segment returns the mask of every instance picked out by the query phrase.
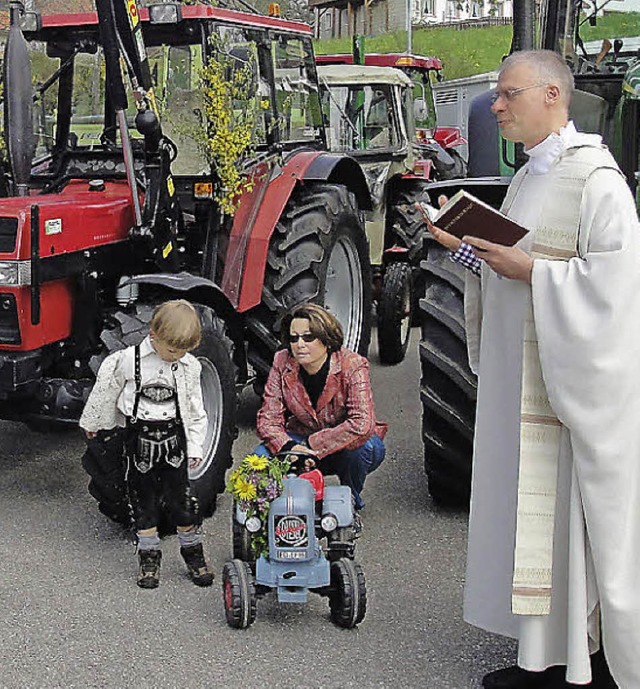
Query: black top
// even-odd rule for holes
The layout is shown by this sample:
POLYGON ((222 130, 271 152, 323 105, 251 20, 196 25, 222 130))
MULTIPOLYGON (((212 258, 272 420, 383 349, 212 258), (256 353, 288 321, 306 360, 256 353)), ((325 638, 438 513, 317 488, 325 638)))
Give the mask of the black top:
MULTIPOLYGON (((330 354, 328 354, 327 359, 316 374, 310 374, 301 367, 299 372, 301 381, 309 397, 313 407, 315 408, 325 386, 330 366, 330 354)), ((286 451, 291 450, 298 443, 292 440, 284 444, 280 451, 286 451)))
POLYGON ((317 408, 317 403, 325 386, 330 366, 330 354, 322 366, 315 374, 308 373, 304 368, 300 367, 300 379, 308 394, 313 407, 317 408))

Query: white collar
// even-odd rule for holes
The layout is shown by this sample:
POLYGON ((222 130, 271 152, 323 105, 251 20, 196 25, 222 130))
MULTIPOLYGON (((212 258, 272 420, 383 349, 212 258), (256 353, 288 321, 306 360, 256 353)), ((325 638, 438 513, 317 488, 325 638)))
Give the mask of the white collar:
POLYGON ((152 344, 151 340, 150 335, 147 335, 140 344, 140 356, 143 357, 147 356, 151 354, 157 354, 152 344))
MULTIPOLYGON (((140 344, 140 354, 141 358, 152 355, 155 355, 160 361, 168 364, 169 362, 164 361, 158 354, 153 346, 150 335, 147 335, 140 344)), ((177 363, 184 363, 186 352, 185 355, 176 362, 173 362, 172 366, 177 363)), ((173 370, 177 370, 174 367, 173 370)))
POLYGON ((529 172, 534 175, 546 174, 556 159, 566 150, 574 146, 585 145, 596 145, 600 143, 602 138, 598 135, 586 134, 577 131, 572 120, 560 129, 558 133, 552 132, 546 139, 529 149, 525 149, 525 153, 529 156, 528 167, 529 172))
POLYGON ((529 172, 534 175, 538 175, 545 174, 559 155, 569 147, 569 141, 571 137, 577 133, 572 121, 565 126, 561 128, 558 133, 553 132, 541 142, 529 149, 525 149, 525 153, 529 156, 529 172))

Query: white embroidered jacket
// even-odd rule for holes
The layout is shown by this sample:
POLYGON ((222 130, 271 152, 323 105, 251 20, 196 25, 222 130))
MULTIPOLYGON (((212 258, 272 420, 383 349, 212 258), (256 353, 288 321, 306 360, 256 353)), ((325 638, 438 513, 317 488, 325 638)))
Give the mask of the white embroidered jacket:
MULTIPOLYGON (((134 346, 109 355, 103 362, 98 372, 96 382, 90 394, 79 422, 80 427, 89 432, 112 429, 117 426, 124 427, 126 417, 118 410, 117 401, 127 381, 132 378, 134 367, 134 346)), ((178 402, 187 440, 187 453, 189 457, 201 458, 207 425, 207 417, 203 403, 200 379, 201 365, 193 355, 187 353, 178 362, 174 372, 178 402)))

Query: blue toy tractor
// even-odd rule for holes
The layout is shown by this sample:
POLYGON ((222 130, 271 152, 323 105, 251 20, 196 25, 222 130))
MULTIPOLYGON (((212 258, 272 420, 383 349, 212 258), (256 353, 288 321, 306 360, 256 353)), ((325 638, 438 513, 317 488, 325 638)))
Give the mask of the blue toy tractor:
POLYGON ((258 517, 248 517, 234 504, 232 521, 234 558, 224 564, 222 579, 226 620, 232 628, 246 628, 256 620, 256 599, 274 590, 279 602, 307 602, 309 590, 329 598, 331 620, 341 627, 352 628, 362 621, 366 612, 366 583, 362 567, 355 560, 354 508, 350 489, 346 486, 325 486, 323 476, 319 470, 304 467, 308 456, 298 452, 288 452, 285 457, 292 462, 290 472, 283 480, 283 493, 271 503, 267 519, 268 553, 255 560, 251 548, 251 535, 263 527, 258 517))

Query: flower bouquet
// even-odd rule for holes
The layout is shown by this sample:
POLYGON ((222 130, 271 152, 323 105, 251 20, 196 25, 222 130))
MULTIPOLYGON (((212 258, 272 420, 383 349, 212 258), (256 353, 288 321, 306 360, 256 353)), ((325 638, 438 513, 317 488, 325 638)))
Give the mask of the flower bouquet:
POLYGON ((260 522, 260 527, 251 532, 251 547, 256 558, 268 552, 268 544, 266 526, 270 503, 282 494, 283 486, 283 478, 286 474, 290 466, 290 461, 276 457, 269 457, 250 454, 243 459, 239 467, 231 473, 227 482, 226 491, 231 493, 241 510, 246 512, 246 523, 255 516, 260 522))

